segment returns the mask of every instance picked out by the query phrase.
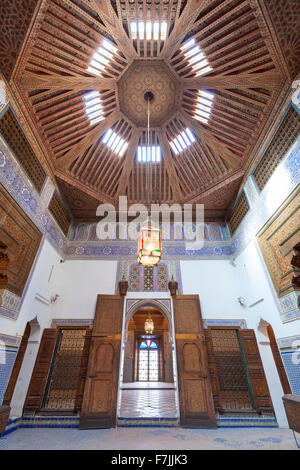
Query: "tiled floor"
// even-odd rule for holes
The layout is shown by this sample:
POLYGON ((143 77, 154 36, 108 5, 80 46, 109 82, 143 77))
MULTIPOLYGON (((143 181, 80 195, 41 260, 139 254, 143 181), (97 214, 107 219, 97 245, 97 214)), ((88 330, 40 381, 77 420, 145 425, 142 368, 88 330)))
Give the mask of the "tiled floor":
POLYGON ((146 449, 155 450, 174 450, 179 449, 186 450, 190 449, 209 450, 247 450, 297 450, 292 431, 284 429, 262 429, 258 428, 202 430, 175 428, 118 428, 114 429, 81 431, 77 429, 28 429, 24 428, 0 438, 0 450, 35 450, 39 449, 62 450, 102 450, 142 450, 146 449))
POLYGON ((176 413, 175 394, 175 390, 161 389, 130 389, 121 391, 121 401, 120 416, 125 418, 154 418, 174 418, 178 415, 176 413))
POLYGON ((122 383, 121 389, 175 389, 175 387, 174 383, 160 382, 130 382, 126 383, 122 383))

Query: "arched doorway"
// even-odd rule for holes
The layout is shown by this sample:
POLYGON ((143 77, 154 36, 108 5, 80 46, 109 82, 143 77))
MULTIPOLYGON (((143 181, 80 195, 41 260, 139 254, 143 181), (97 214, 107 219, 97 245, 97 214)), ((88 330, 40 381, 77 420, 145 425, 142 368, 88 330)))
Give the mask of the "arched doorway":
POLYGON ((172 356, 172 346, 169 333, 167 319, 156 308, 150 307, 142 307, 132 316, 128 324, 127 336, 125 344, 123 367, 123 383, 138 382, 174 382, 172 356), (149 313, 154 324, 154 332, 150 335, 145 333, 144 325, 149 313))
POLYGON ((122 419, 129 418, 177 419, 179 415, 177 393, 175 352, 172 315, 168 304, 155 300, 146 299, 127 303, 123 327, 121 367, 119 390, 118 411, 118 417, 122 419), (151 335, 146 333, 144 326, 149 313, 154 324, 154 330, 151 335))

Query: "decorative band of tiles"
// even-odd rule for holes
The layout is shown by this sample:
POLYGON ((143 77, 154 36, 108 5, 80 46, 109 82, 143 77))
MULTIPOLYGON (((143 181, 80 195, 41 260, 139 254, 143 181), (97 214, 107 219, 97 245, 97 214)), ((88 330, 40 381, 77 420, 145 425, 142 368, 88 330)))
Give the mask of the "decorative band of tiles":
MULTIPOLYGON (((6 427, 5 431, 0 437, 0 438, 20 428, 78 428, 80 417, 78 416, 44 416, 26 417, 10 419, 6 427)), ((278 425, 275 417, 264 416, 258 417, 257 415, 253 417, 238 415, 233 417, 219 416, 217 418, 217 427, 278 427, 278 425)), ((118 417, 117 422, 117 427, 179 427, 180 423, 179 418, 144 418, 140 419, 136 418, 128 418, 118 417)))
POLYGON ((247 329, 247 325, 246 320, 242 319, 204 319, 203 322, 205 328, 209 327, 210 326, 237 326, 241 328, 242 329, 247 329))

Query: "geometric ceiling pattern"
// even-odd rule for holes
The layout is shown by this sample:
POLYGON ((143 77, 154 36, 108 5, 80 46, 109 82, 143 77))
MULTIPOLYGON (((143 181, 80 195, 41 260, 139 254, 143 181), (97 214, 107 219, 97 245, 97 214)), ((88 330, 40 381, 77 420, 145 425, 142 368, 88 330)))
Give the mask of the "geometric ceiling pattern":
MULTIPOLYGON (((84 217, 84 210, 100 201, 116 204, 120 195, 127 195, 129 203, 147 201, 147 182, 149 177, 151 202, 205 203, 211 214, 222 216, 237 192, 254 147, 267 124, 276 103, 291 74, 271 30, 273 23, 266 13, 266 5, 254 0, 204 0, 200 2, 195 0, 115 0, 104 2, 93 0, 43 0, 38 6, 11 81, 23 107, 26 117, 33 127, 53 173, 75 216, 84 217), (148 145, 148 137, 150 146, 160 146, 161 159, 148 165, 137 160, 137 148, 148 145), (96 90, 101 100, 101 118, 92 121, 86 111, 86 94, 96 90), (122 157, 103 141, 103 136, 109 129, 127 146, 122 157), (182 151, 176 153, 170 144, 188 128, 196 140, 190 145, 182 145, 182 151), (198 98, 201 90, 213 97, 209 109, 209 118, 197 120, 195 115, 207 116, 207 102, 198 98), (147 133, 147 104, 143 96, 150 90, 154 97, 150 105, 150 134, 147 133), (104 50, 105 58, 96 54, 106 42, 112 49, 104 50)), ((271 10, 271 2, 266 2, 271 10)))

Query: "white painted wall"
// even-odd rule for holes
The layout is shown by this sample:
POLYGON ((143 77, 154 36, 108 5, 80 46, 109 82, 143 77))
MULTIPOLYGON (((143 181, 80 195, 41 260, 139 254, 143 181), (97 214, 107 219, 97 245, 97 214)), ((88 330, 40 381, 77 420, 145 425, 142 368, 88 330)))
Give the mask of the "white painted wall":
MULTIPOLYGON (((22 335, 27 322, 37 317, 40 327, 33 326, 33 333, 29 339, 28 345, 14 393, 11 405, 11 416, 21 416, 27 391, 39 346, 40 339, 44 328, 49 328, 53 318, 85 319, 94 317, 97 294, 114 294, 117 265, 117 261, 104 261, 72 260, 60 263, 61 257, 46 240, 43 245, 31 280, 24 301, 19 318, 19 330, 22 335), (36 299, 36 293, 46 299, 46 304, 36 299), (60 295, 55 303, 50 302, 50 298, 56 294, 60 295), (47 298, 50 304, 47 305, 47 298)), ((17 331, 10 325, 9 334, 13 334, 17 331)))
POLYGON ((182 281, 183 294, 199 294, 202 316, 205 319, 246 319, 248 327, 253 328, 251 318, 247 318, 245 308, 241 306, 237 300, 238 297, 246 297, 247 291, 247 287, 245 284, 245 276, 243 272, 239 272, 236 267, 232 266, 228 260, 193 260, 189 261, 180 261, 182 281))
POLYGON ((61 263, 56 272, 55 286, 56 292, 59 296, 52 308, 52 318, 90 319, 94 318, 96 302, 98 294, 106 294, 110 295, 115 293, 115 287, 117 271, 117 261, 87 260, 67 260, 63 263, 61 263))
POLYGON ((226 260, 211 260, 181 261, 181 270, 183 290, 183 294, 199 294, 203 319, 246 319, 247 327, 255 330, 259 348, 279 427, 287 427, 287 422, 282 400, 283 391, 268 340, 257 328, 261 318, 272 324, 276 337, 292 336, 300 333, 300 321, 282 324, 279 313, 278 302, 268 274, 255 240, 253 240, 245 249, 234 262, 235 266, 226 260), (237 301, 237 297, 245 297, 247 307, 242 307, 237 301), (262 302, 251 308, 250 305, 263 298, 262 302))
POLYGON ((21 416, 23 406, 35 361, 41 336, 44 329, 50 326, 52 315, 52 306, 50 299, 55 293, 54 279, 56 270, 59 265, 60 256, 48 241, 45 238, 42 243, 35 262, 33 266, 33 272, 28 281, 22 306, 17 321, 7 320, 1 318, 0 325, 0 332, 14 336, 18 335, 22 336, 27 323, 31 321, 31 334, 29 338, 28 344, 11 403, 11 416, 21 416), (37 296, 42 300, 38 300, 37 296))
POLYGON ((254 238, 238 257, 235 262, 237 266, 238 272, 242 272, 245 277, 248 288, 248 303, 251 304, 257 300, 263 298, 264 300, 256 306, 250 309, 251 316, 257 325, 261 317, 272 325, 276 338, 286 337, 300 334, 300 319, 286 323, 282 323, 280 316, 279 302, 277 297, 268 271, 257 243, 254 238))
POLYGON ((254 328, 257 335, 260 352, 264 366, 269 387, 278 422, 283 427, 287 427, 287 423, 284 408, 282 402, 283 391, 271 351, 270 346, 267 346, 268 338, 257 329, 261 319, 271 324, 276 338, 281 338, 300 334, 300 320, 296 320, 288 323, 282 323, 279 311, 279 303, 270 277, 259 248, 255 239, 253 239, 236 259, 237 270, 245 275, 249 291, 248 298, 248 303, 251 304, 260 298, 264 299, 262 302, 251 308, 247 309, 255 326, 254 328))
POLYGON ((50 299, 54 292, 54 278, 55 270, 59 264, 60 256, 48 241, 44 239, 41 244, 34 263, 24 291, 24 297, 17 321, 1 317, 0 322, 0 332, 8 335, 17 336, 22 336, 28 322, 37 317, 42 328, 47 327, 51 321, 51 310, 50 299), (44 298, 44 302, 42 302, 35 297, 38 295, 44 298), (52 268, 53 270, 51 277, 50 276, 52 268))

